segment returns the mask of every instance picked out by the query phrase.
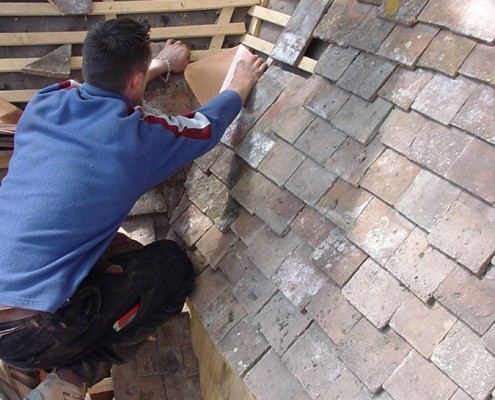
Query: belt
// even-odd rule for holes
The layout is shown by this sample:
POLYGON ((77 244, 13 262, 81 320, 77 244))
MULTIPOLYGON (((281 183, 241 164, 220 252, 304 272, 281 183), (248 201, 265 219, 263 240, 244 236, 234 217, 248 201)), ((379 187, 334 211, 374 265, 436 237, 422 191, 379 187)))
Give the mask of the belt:
POLYGON ((42 313, 42 312, 34 310, 18 308, 6 308, 8 309, 4 309, 0 310, 0 323, 18 320, 42 313))

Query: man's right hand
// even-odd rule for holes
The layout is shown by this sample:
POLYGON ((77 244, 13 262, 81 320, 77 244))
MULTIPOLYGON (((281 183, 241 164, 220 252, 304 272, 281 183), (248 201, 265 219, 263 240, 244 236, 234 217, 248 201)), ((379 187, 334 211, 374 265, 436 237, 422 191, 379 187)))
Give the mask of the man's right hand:
POLYGON ((246 60, 240 60, 234 71, 232 81, 226 89, 236 91, 241 96, 243 104, 244 104, 250 92, 257 81, 261 77, 267 66, 263 59, 256 55, 253 55, 246 60))

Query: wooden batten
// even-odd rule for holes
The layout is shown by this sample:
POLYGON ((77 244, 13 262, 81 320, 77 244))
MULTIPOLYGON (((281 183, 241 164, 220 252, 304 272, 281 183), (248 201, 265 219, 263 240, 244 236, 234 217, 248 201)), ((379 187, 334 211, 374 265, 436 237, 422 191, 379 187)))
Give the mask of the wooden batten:
MULTIPOLYGON (((92 11, 87 15, 128 14, 161 13, 168 12, 178 12, 221 9, 225 7, 248 7, 259 4, 260 0, 182 0, 178 1, 162 0, 153 0, 151 1, 117 1, 93 2, 92 11)), ((25 16, 60 16, 61 12, 51 4, 42 3, 2 2, 2 7, 0 7, 0 16, 12 16, 16 17, 25 16)))

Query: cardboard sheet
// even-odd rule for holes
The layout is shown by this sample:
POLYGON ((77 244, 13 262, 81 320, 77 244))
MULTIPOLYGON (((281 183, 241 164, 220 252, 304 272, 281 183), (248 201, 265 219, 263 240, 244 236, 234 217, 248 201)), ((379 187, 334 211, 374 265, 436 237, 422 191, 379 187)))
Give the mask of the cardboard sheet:
POLYGON ((190 64, 185 68, 184 75, 186 80, 201 106, 217 95, 229 85, 232 79, 235 67, 239 61, 251 55, 248 49, 243 44, 231 49, 224 49, 213 55, 190 64))

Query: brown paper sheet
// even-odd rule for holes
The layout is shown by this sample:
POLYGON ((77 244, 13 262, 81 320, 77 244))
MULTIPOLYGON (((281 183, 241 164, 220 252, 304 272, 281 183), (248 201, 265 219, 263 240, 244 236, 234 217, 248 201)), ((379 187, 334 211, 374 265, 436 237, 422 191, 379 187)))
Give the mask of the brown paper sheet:
POLYGON ((231 49, 224 49, 209 57, 197 61, 188 65, 184 72, 185 79, 201 105, 204 104, 216 96, 230 84, 235 67, 240 60, 245 58, 251 54, 245 46, 241 45, 231 49))

